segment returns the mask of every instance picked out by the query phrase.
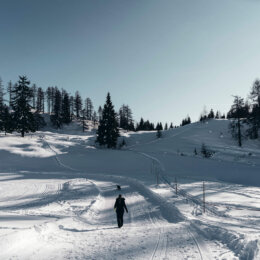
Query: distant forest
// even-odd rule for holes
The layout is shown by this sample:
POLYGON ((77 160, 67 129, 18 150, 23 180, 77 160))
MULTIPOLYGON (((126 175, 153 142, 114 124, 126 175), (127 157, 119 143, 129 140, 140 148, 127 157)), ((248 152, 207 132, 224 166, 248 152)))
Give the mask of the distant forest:
MULTIPOLYGON (((26 76, 20 76, 17 83, 8 82, 5 88, 0 77, 0 130, 6 133, 19 132, 23 136, 29 132, 34 132, 40 129, 46 125, 43 114, 49 114, 53 127, 60 128, 65 124, 69 124, 74 119, 82 122, 82 130, 85 131, 88 126, 85 121, 92 121, 94 126, 98 126, 97 135, 97 140, 101 145, 105 145, 110 148, 110 146, 105 141, 111 137, 99 138, 102 134, 106 132, 105 128, 112 126, 104 125, 107 120, 115 122, 113 126, 115 129, 120 128, 129 131, 152 131, 157 130, 157 137, 161 137, 160 130, 167 130, 170 128, 177 128, 171 123, 165 123, 164 127, 160 121, 156 125, 148 120, 141 119, 139 122, 135 123, 132 110, 128 105, 123 104, 118 111, 114 111, 114 107, 111 100, 110 94, 108 93, 106 102, 103 107, 99 105, 96 111, 90 96, 83 99, 78 90, 74 95, 69 94, 66 90, 55 87, 49 87, 45 90, 35 84, 30 85, 30 82, 26 76)), ((214 112, 212 108, 208 113, 205 108, 201 114, 199 121, 203 123, 207 120, 215 118, 218 119, 230 119, 230 131, 233 137, 238 140, 238 145, 242 146, 242 138, 259 139, 260 117, 260 81, 256 80, 253 84, 246 102, 243 98, 234 95, 234 100, 232 105, 226 116, 219 111, 214 112), (246 131, 241 130, 245 125, 246 131)), ((188 116, 182 120, 180 127, 191 123, 191 118, 188 116)), ((120 135, 116 129, 115 137, 120 135)), ((111 142, 113 143, 111 147, 115 147, 115 142, 111 142)))

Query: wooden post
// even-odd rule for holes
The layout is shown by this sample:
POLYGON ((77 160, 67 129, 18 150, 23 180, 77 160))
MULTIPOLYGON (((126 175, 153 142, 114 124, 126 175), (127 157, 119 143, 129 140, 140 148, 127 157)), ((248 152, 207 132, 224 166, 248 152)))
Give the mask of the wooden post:
POLYGON ((203 180, 203 211, 205 214, 205 183, 203 180))

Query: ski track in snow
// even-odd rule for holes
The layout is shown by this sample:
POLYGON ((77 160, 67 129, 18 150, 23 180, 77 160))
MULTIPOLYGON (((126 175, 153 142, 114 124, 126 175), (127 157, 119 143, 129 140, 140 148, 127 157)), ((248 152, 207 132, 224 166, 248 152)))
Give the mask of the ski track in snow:
MULTIPOLYGON (((146 214, 151 224, 159 230, 158 238, 156 244, 154 248, 153 253, 150 259, 167 259, 166 253, 167 251, 167 237, 165 234, 164 230, 163 225, 160 225, 160 223, 156 218, 152 217, 151 216, 151 212, 146 210, 146 214), (160 256, 163 255, 163 258, 160 256)), ((184 232, 190 234, 190 236, 195 243, 196 246, 198 250, 200 258, 202 260, 204 259, 203 256, 199 243, 195 238, 193 234, 190 229, 190 228, 187 227, 186 229, 183 229, 184 232)), ((57 161, 60 166, 74 171, 78 171, 66 165, 60 161, 56 152, 50 145, 47 141, 46 139, 45 141, 49 147, 56 155, 55 157, 57 161)), ((140 153, 143 155, 153 160, 157 160, 155 161, 160 164, 160 166, 164 171, 162 163, 157 159, 145 153, 140 153)), ((91 181, 97 188, 100 192, 101 197, 102 195, 102 190, 92 181, 91 181)), ((97 200, 93 201, 89 207, 90 208, 96 201, 97 200)), ((78 217, 81 221, 85 221, 83 219, 78 216, 78 217)), ((175 136, 177 135, 173 135, 171 136, 175 136)))
MULTIPOLYGON (((135 179, 105 174, 88 174, 74 168, 62 162, 56 149, 48 141, 47 136, 40 139, 50 151, 55 154, 54 159, 58 166, 66 171, 63 175, 53 179, 40 178, 36 175, 31 174, 32 179, 23 179, 15 181, 4 181, 0 203, 0 237, 1 259, 124 259, 194 259, 198 260, 217 259, 253 259, 253 252, 257 250, 257 241, 242 244, 243 237, 225 229, 225 223, 220 226, 218 222, 232 219, 227 212, 219 211, 216 207, 217 203, 211 202, 207 207, 207 215, 191 219, 179 211, 175 204, 135 179), (116 218, 113 208, 114 201, 119 192, 115 189, 117 184, 121 184, 123 194, 126 198, 129 214, 125 213, 124 217, 125 223, 122 229, 117 229, 116 218), (15 197, 10 189, 17 189, 18 193, 15 197), (215 231, 216 235, 212 240, 211 236, 215 231), (16 222, 9 221, 12 217, 16 222), (224 237, 216 233, 223 233, 224 237)), ((155 162, 160 170, 160 177, 168 186, 170 192, 174 194, 173 186, 164 174, 164 165, 160 160, 146 152, 133 150, 140 144, 131 146, 129 150, 155 162)), ((183 197, 193 203, 189 205, 191 211, 196 205, 201 207, 201 200, 185 191, 185 189, 181 189, 177 199, 183 197)), ((175 137, 188 130, 183 130, 166 138, 175 137)), ((239 218, 231 217, 243 228, 239 218)), ((154 140, 141 145, 156 143, 160 140, 154 140)), ((253 229, 254 221, 251 225, 244 225, 244 227, 253 229)), ((241 196, 238 191, 227 191, 241 196)), ((226 223, 229 228, 232 223, 226 223)))

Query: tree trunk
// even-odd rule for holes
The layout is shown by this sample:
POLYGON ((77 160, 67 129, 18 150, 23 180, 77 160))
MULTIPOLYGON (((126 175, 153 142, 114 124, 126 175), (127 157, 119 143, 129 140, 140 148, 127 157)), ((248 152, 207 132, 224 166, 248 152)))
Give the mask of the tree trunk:
POLYGON ((240 147, 242 146, 241 139, 241 129, 240 122, 240 118, 238 118, 238 143, 240 147))

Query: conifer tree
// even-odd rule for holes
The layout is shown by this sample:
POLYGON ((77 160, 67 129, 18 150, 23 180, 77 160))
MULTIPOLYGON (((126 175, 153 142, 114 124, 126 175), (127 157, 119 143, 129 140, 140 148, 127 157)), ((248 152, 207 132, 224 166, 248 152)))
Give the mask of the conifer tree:
POLYGON ((260 81, 258 80, 256 80, 253 85, 250 94, 250 98, 252 101, 252 108, 251 112, 248 112, 247 122, 249 126, 249 128, 247 131, 247 135, 252 139, 257 139, 259 136, 258 132, 260 128, 260 81))
POLYGON ((32 108, 35 109, 36 109, 36 98, 38 93, 36 84, 33 84, 31 88, 32 94, 32 108))
POLYGON ((3 116, 4 112, 4 89, 1 77, 0 79, 0 131, 3 130, 4 124, 4 120, 3 116))
POLYGON ((98 120, 99 122, 102 118, 102 113, 103 111, 101 106, 99 106, 98 111, 98 120))
POLYGON ((9 107, 11 107, 12 96, 12 92, 13 86, 11 81, 9 81, 7 85, 7 91, 9 94, 9 107))
POLYGON ((60 91, 56 86, 55 90, 54 103, 53 114, 51 116, 51 121, 53 125, 57 128, 61 128, 63 120, 62 117, 62 112, 61 108, 62 102, 62 96, 60 91))
POLYGON ((122 105, 119 111, 119 126, 124 129, 126 130, 130 130, 130 131, 134 130, 134 127, 132 115, 132 111, 128 105, 122 105))
POLYGON ((61 110, 62 121, 63 123, 68 124, 71 122, 70 107, 70 102, 68 93, 64 90, 63 89, 62 98, 62 112, 61 110))
POLYGON ((31 107, 30 102, 31 102, 32 94, 30 87, 29 88, 30 81, 28 81, 26 76, 19 76, 19 80, 18 85, 15 86, 12 92, 12 101, 13 117, 14 127, 17 132, 21 133, 21 136, 24 137, 24 134, 30 132, 35 132, 35 122, 34 117, 31 111, 31 107))
POLYGON ((215 116, 213 109, 211 109, 209 115, 208 113, 208 118, 211 119, 213 119, 215 116))
POLYGON ((51 113, 52 103, 53 99, 52 101, 52 91, 51 87, 48 87, 46 91, 46 96, 47 106, 47 110, 49 114, 51 113))
POLYGON ((98 121, 98 117, 96 111, 94 111, 93 115, 93 119, 94 127, 95 127, 98 121))
POLYGON ((7 105, 4 105, 4 107, 2 115, 2 129, 5 133, 6 136, 6 133, 11 133, 12 131, 12 120, 10 112, 9 114, 9 109, 7 105))
POLYGON ((93 114, 93 104, 91 99, 90 98, 86 98, 85 103, 85 115, 87 120, 92 120, 93 114))
POLYGON ((70 113, 71 121, 74 115, 74 97, 72 96, 71 95, 69 99, 70 103, 70 113))
POLYGON ((77 118, 81 117, 80 116, 80 114, 82 110, 82 99, 78 91, 76 91, 75 96, 74 103, 76 115, 77 118))
POLYGON ((231 122, 229 128, 230 126, 231 132, 233 137, 238 140, 238 144, 241 148, 242 144, 242 135, 241 130, 242 126, 241 119, 243 117, 244 109, 244 99, 238 96, 234 96, 234 99, 233 104, 230 110, 230 113, 234 119, 231 122))
POLYGON ((117 139, 119 136, 119 132, 117 120, 116 115, 113 104, 112 105, 110 94, 108 93, 107 95, 106 102, 103 109, 102 116, 97 132, 97 137, 96 142, 98 142, 101 146, 105 146, 108 148, 115 148, 117 144, 117 139))
MULTIPOLYGON (((40 86, 37 90, 37 95, 36 110, 38 114, 40 113, 44 113, 44 92, 42 88, 40 86)), ((33 99, 35 98, 33 93, 33 99)))

